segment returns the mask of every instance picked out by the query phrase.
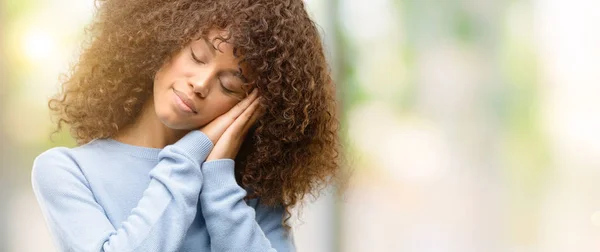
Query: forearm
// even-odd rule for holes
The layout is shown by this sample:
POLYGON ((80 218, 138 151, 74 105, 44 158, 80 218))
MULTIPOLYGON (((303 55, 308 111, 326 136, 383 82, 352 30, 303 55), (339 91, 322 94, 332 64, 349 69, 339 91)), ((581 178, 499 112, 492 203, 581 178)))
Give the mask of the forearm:
POLYGON ((32 186, 52 234, 60 251, 157 251, 177 251, 196 214, 198 197, 203 182, 200 168, 200 164, 210 151, 213 143, 200 133, 193 133, 171 146, 167 147, 161 151, 158 164, 149 172, 150 182, 137 205, 126 219, 116 228, 112 225, 101 205, 97 202, 86 179, 75 160, 71 157, 67 148, 55 148, 40 155, 34 163, 32 174, 32 186))
POLYGON ((268 230, 263 230, 257 221, 257 215, 255 209, 247 205, 244 199, 247 192, 236 183, 234 175, 234 161, 230 159, 221 159, 216 161, 205 162, 202 166, 202 171, 204 175, 204 183, 200 198, 202 210, 207 226, 211 241, 211 247, 213 251, 293 251, 293 244, 289 241, 290 237, 281 225, 282 212, 270 212, 263 221, 268 224, 268 230))

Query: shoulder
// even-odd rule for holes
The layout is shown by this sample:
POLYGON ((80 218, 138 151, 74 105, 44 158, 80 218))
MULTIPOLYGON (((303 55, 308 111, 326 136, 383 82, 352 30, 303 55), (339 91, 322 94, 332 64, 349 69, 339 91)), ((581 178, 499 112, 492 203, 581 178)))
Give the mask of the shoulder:
POLYGON ((68 180, 77 180, 80 182, 84 182, 84 178, 76 158, 81 151, 83 146, 71 148, 65 147, 54 147, 43 152, 34 159, 31 174, 31 181, 34 188, 38 187, 51 188, 64 183, 68 180))
POLYGON ((75 164, 73 152, 73 149, 65 147, 55 147, 41 153, 34 159, 33 166, 33 172, 40 172, 43 170, 51 168, 61 167, 73 165, 75 164))
POLYGON ((72 156, 73 149, 72 148, 64 147, 54 147, 43 152, 36 157, 34 161, 34 165, 41 162, 50 162, 57 159, 63 159, 67 157, 72 156))
POLYGON ((98 152, 98 148, 96 146, 96 140, 92 140, 92 141, 84 145, 78 146, 72 148, 66 147, 55 147, 47 150, 38 155, 34 160, 33 165, 33 172, 42 172, 46 170, 54 170, 61 169, 78 166, 77 160, 85 157, 87 153, 98 152))
POLYGON ((100 144, 97 143, 102 139, 95 139, 85 144, 73 147, 68 147, 60 146, 51 148, 43 152, 37 156, 34 160, 34 168, 37 164, 41 164, 57 162, 62 162, 66 161, 69 162, 74 161, 76 156, 79 156, 87 152, 94 151, 98 151, 100 144))

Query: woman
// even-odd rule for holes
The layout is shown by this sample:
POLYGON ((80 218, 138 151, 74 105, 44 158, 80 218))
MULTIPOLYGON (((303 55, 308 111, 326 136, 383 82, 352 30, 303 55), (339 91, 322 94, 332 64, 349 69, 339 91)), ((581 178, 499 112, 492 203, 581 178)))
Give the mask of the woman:
POLYGON ((62 89, 48 104, 58 117, 58 131, 65 123, 78 144, 75 148, 55 147, 39 155, 34 162, 32 174, 33 188, 52 235, 61 251, 294 251, 295 247, 289 225, 290 210, 308 193, 317 194, 324 186, 340 177, 338 126, 334 89, 317 29, 307 14, 302 0, 105 0, 100 2, 93 23, 86 29, 89 37, 78 60, 62 84, 62 89))

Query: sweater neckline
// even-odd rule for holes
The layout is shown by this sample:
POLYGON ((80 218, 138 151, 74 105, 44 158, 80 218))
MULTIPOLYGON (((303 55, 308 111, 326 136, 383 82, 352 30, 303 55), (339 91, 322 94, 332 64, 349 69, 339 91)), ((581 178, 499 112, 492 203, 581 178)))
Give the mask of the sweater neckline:
POLYGON ((104 139, 105 145, 109 150, 127 154, 138 157, 150 159, 158 159, 159 152, 163 150, 160 148, 155 148, 139 146, 124 143, 111 138, 104 139))

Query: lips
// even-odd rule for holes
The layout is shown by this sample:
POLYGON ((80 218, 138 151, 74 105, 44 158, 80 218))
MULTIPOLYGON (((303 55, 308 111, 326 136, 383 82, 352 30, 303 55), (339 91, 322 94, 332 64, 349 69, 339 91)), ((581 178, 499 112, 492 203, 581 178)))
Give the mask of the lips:
POLYGON ((197 113, 197 111, 193 101, 184 94, 181 92, 173 88, 174 93, 179 97, 184 104, 192 110, 192 112, 197 113))

